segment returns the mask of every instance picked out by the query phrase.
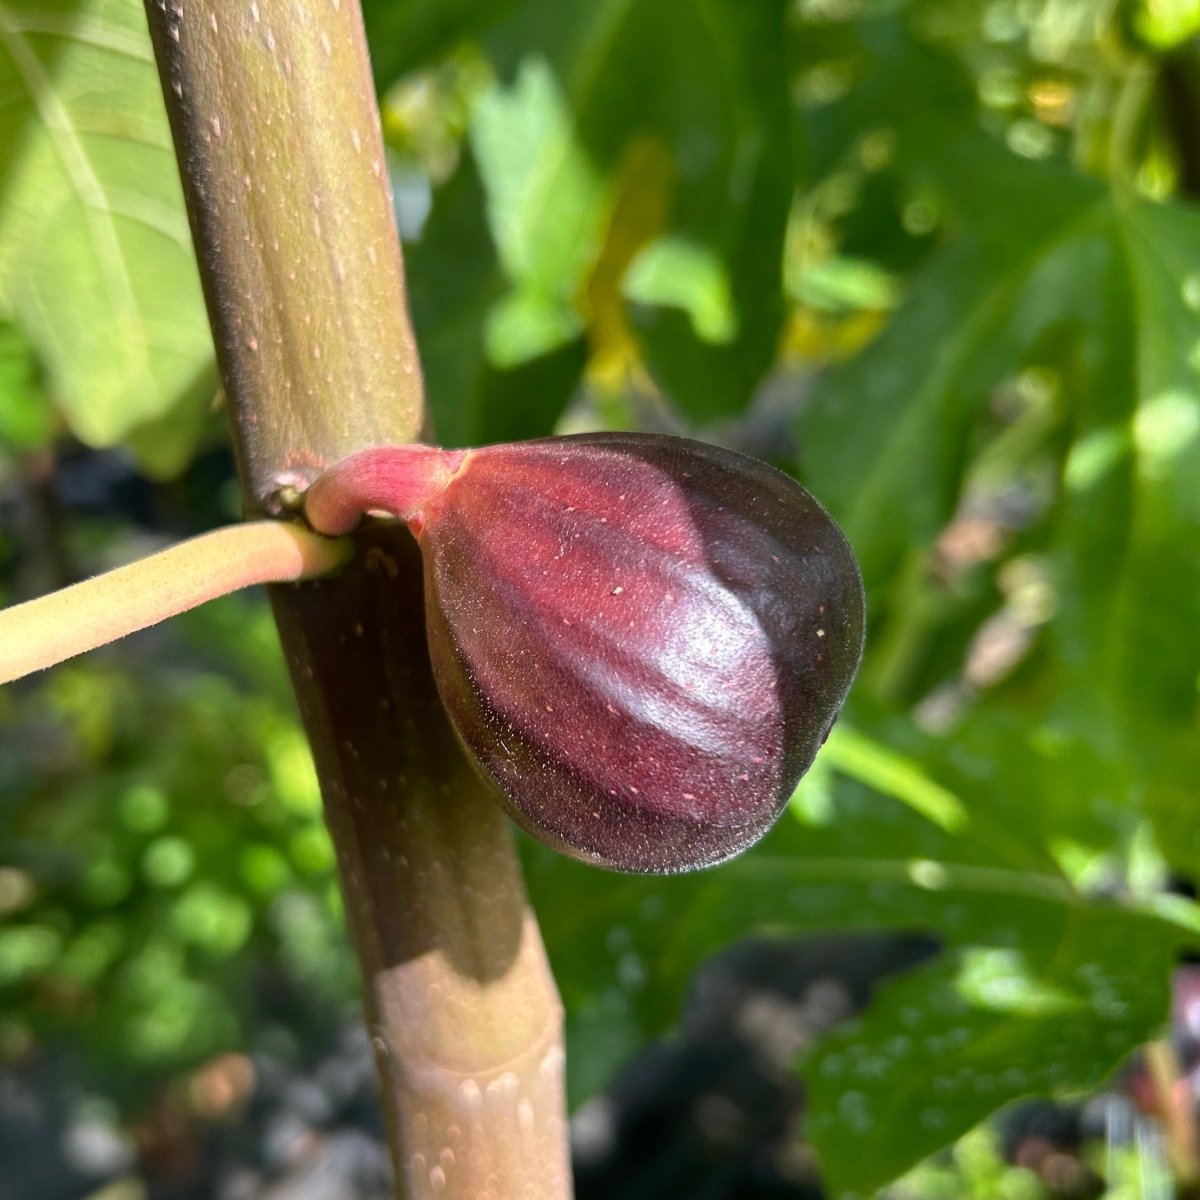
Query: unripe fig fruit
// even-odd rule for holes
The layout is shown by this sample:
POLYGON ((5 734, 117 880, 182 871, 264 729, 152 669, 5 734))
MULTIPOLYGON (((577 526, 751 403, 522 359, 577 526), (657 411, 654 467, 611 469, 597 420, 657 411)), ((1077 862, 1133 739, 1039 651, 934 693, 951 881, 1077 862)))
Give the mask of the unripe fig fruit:
POLYGON ((864 605, 860 574, 844 535, 810 494, 783 473, 738 453, 675 437, 596 433, 450 452, 422 446, 374 448, 349 456, 318 477, 305 500, 309 520, 320 533, 344 533, 368 510, 384 509, 406 520, 423 552, 430 652, 440 695, 464 744, 496 787, 511 815, 538 838, 580 859, 626 871, 669 873, 716 863, 744 849, 769 829, 830 730, 857 669, 863 643, 864 605))

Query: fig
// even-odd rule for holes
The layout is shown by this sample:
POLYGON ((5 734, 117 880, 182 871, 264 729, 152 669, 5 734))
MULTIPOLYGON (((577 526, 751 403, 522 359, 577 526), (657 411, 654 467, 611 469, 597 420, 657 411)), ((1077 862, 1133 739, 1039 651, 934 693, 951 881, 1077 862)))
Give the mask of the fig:
POLYGON ((864 601, 860 573, 844 534, 807 490, 774 468, 723 448, 674 437, 608 433, 560 437, 454 452, 423 446, 369 448, 346 457, 321 474, 306 494, 306 515, 318 533, 343 534, 370 510, 391 513, 408 523, 423 551, 429 649, 439 692, 459 737, 514 819, 537 837, 581 860, 628 872, 672 873, 717 863, 746 848, 770 828, 829 732, 860 662, 864 630, 864 601))

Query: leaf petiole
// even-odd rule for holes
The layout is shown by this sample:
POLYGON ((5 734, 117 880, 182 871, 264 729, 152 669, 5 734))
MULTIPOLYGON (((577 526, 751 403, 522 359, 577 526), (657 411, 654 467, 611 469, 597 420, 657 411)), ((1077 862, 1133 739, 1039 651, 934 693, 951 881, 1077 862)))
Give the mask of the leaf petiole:
POLYGON ((346 563, 352 554, 351 542, 321 537, 298 525, 277 521, 258 521, 224 527, 48 595, 0 610, 0 685, 51 666, 179 614, 212 599, 252 585, 302 581, 328 574, 346 563))

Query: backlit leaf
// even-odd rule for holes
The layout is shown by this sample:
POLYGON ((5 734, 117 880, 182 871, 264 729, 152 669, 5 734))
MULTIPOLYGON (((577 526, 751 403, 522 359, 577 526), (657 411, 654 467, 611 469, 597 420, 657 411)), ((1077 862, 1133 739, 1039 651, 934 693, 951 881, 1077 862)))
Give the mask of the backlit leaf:
POLYGON ((51 4, 6 0, 0 7, 0 307, 24 329, 45 367, 48 390, 74 432, 90 445, 107 446, 131 438, 148 468, 166 475, 185 464, 214 392, 210 344, 175 164, 142 9, 123 0, 55 0, 51 4), (139 432, 169 415, 171 426, 156 425, 153 438, 139 432))

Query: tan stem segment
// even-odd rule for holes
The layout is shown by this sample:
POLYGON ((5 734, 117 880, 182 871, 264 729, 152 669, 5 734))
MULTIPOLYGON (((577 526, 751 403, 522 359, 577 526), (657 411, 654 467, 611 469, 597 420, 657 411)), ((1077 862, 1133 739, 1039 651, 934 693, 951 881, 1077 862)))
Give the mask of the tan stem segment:
POLYGON ((0 684, 7 683, 106 644, 236 590, 258 584, 298 581, 321 576, 343 565, 351 555, 351 543, 321 538, 298 526, 275 521, 259 521, 219 529, 43 597, 0 610, 0 684))
MULTIPOLYGON (((419 553, 407 529, 388 524, 355 534, 361 550, 342 573, 318 584, 272 589, 272 600, 300 709, 314 751, 378 1059, 398 1195, 408 1200, 463 1198, 566 1200, 571 1193, 561 1062, 561 1007, 525 894, 508 824, 466 761, 436 695, 424 640, 419 553)), ((365 446, 414 443, 423 435, 423 398, 359 4, 354 0, 145 0, 249 507, 270 512, 288 485, 300 489, 329 464, 365 446)))

